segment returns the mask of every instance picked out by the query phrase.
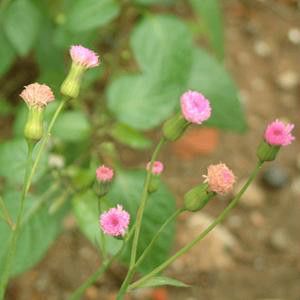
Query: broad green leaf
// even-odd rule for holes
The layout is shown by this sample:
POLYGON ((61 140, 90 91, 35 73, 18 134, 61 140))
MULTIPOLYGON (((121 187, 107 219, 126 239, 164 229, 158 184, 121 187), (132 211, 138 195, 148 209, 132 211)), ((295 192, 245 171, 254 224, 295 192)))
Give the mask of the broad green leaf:
MULTIPOLYGON (((170 286, 183 287, 185 288, 190 286, 188 285, 175 279, 163 276, 157 276, 151 278, 137 287, 138 288, 145 288, 161 286, 169 285, 170 286)), ((129 288, 130 290, 130 285, 129 288)))
POLYGON ((246 129, 246 125, 241 106, 237 89, 230 76, 221 64, 203 50, 199 49, 195 49, 193 56, 193 62, 191 71, 189 77, 188 89, 193 89, 201 91, 211 102, 212 108, 212 116, 205 124, 217 127, 223 129, 228 129, 240 132, 242 132, 246 129))
POLYGON ((88 138, 91 132, 91 125, 88 119, 82 112, 78 111, 68 111, 70 112, 65 112, 60 115, 55 124, 53 130, 53 135, 65 141, 70 142, 76 142, 84 140, 88 138))
MULTIPOLYGON (((145 212, 143 219, 143 224, 141 232, 138 253, 139 256, 150 242, 154 235, 164 222, 175 210, 175 201, 172 195, 162 182, 160 189, 149 197, 145 212)), ((108 203, 110 207, 120 204, 131 214, 131 227, 135 220, 135 215, 139 204, 145 176, 145 171, 136 170, 130 171, 118 170, 116 176, 114 183, 108 197, 108 203)), ((97 199, 90 191, 86 194, 73 200, 73 206, 80 228, 87 237, 94 243, 99 238, 100 233, 98 222, 99 216, 97 206, 97 199)), ((138 270, 144 273, 147 272, 164 261, 168 255, 173 242, 174 232, 174 223, 167 227, 150 252, 148 257, 138 270)), ((119 240, 107 237, 108 243, 108 251, 115 252, 120 246, 119 240)), ((126 254, 123 258, 124 263, 129 263, 130 250, 127 249, 126 254)))
POLYGON ((72 31, 77 32, 90 30, 106 24, 116 17, 119 13, 120 9, 120 5, 118 0, 74 0, 72 5, 66 16, 67 19, 66 24, 68 28, 72 31))
POLYGON ((117 123, 112 127, 112 128, 110 132, 111 136, 118 141, 135 149, 145 149, 150 147, 152 143, 152 142, 141 133, 138 131, 123 124, 117 123))
MULTIPOLYGON (((61 229, 61 223, 64 212, 62 211, 49 217, 47 205, 41 207, 35 215, 30 218, 23 228, 21 232, 20 238, 17 244, 17 250, 15 260, 13 266, 12 275, 16 275, 32 267, 41 260, 50 246, 57 236, 61 229)), ((0 270, 2 270, 6 255, 11 231, 10 231, 8 227, 4 222, 0 222, 0 270)), ((14 192, 10 192, 5 194, 3 198, 10 213, 15 220, 16 218, 19 207, 20 193, 14 192)), ((40 199, 40 197, 27 196, 25 204, 25 215, 40 199)))
MULTIPOLYGON (((0 144, 0 175, 10 182, 16 184, 22 184, 26 165, 27 157, 27 145, 25 139, 15 139, 4 142, 0 144)), ((47 163, 48 160, 47 155, 43 155, 42 160, 41 160, 36 173, 33 179, 35 181, 39 179, 46 171, 47 163)), ((35 157, 37 151, 38 145, 34 149, 33 157, 35 157)))
POLYGON ((37 9, 30 0, 15 0, 11 4, 7 9, 4 18, 4 22, 3 27, 7 37, 19 55, 23 56, 27 55, 33 44, 38 33, 40 26, 40 15, 37 9))
POLYGON ((0 77, 7 71, 13 62, 16 56, 15 51, 11 44, 9 42, 7 38, 4 34, 2 30, 0 30, 0 73, 0 77))
POLYGON ((203 22, 210 41, 213 48, 216 52, 218 58, 222 60, 224 57, 224 36, 223 27, 222 14, 220 6, 220 0, 189 0, 194 10, 200 15, 203 22))

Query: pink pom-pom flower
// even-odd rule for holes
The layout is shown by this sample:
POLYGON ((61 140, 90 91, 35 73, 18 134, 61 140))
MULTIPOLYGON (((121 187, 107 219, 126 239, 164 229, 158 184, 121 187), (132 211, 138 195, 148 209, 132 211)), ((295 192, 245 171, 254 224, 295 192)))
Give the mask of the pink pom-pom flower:
MULTIPOLYGON (((159 175, 163 172, 164 168, 164 166, 162 162, 158 161, 154 161, 152 167, 152 174, 155 175, 159 175)), ((150 168, 151 162, 148 162, 146 167, 148 171, 150 168)))
POLYGON ((97 54, 93 51, 80 45, 72 45, 70 49, 70 55, 72 59, 75 63, 80 65, 85 68, 91 68, 95 67, 99 65, 99 58, 97 54))
POLYGON ((268 125, 265 131, 264 136, 266 142, 271 145, 278 146, 286 146, 290 144, 295 138, 291 133, 294 127, 294 124, 285 124, 281 121, 278 119, 268 125))
POLYGON ((104 233, 108 235, 115 236, 124 236, 128 228, 128 227, 130 220, 130 216, 128 212, 124 210, 122 206, 118 204, 116 208, 112 208, 100 215, 100 226, 104 233))
POLYGON ((192 123, 199 124, 208 119, 211 115, 211 108, 210 103, 201 93, 194 91, 186 91, 181 97, 181 110, 184 117, 187 121, 192 123))
POLYGON ((114 173, 113 169, 110 168, 105 166, 104 164, 96 169, 96 177, 99 182, 108 182, 112 181, 114 174, 114 173))
POLYGON ((208 183, 209 189, 214 192, 223 195, 231 191, 232 191, 234 183, 235 183, 235 177, 233 173, 225 164, 222 163, 214 165, 210 165, 207 170, 207 175, 202 176, 206 178, 204 182, 208 183))
POLYGON ((54 101, 55 98, 53 93, 51 89, 46 85, 45 84, 33 83, 34 84, 27 85, 21 93, 20 96, 26 103, 28 106, 33 107, 33 106, 42 108, 42 107, 46 106, 49 102, 54 101))

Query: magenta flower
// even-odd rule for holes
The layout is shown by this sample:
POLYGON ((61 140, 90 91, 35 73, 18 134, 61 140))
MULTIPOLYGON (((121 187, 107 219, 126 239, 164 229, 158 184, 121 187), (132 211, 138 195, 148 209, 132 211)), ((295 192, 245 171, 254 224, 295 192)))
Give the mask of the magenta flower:
POLYGON ((20 96, 26 103, 27 105, 31 107, 35 106, 41 108, 47 105, 49 102, 54 101, 55 98, 53 93, 51 89, 46 85, 45 84, 33 83, 34 84, 27 85, 21 93, 20 96))
POLYGON ((210 103, 201 93, 194 91, 186 91, 181 97, 181 110, 184 117, 187 121, 193 123, 197 124, 201 124, 201 123, 209 118, 211 114, 211 108, 210 103))
POLYGON ((96 169, 96 177, 99 182, 107 182, 112 181, 114 174, 114 173, 113 169, 110 168, 105 166, 104 164, 96 169))
POLYGON ((294 127, 294 124, 285 124, 277 119, 276 120, 268 125, 265 131, 264 137, 266 142, 271 145, 278 146, 286 146, 290 144, 295 138, 291 133, 294 127))
POLYGON ((204 182, 208 183, 209 189, 214 192, 223 195, 231 191, 232 191, 234 183, 235 183, 235 177, 233 173, 225 164, 222 163, 215 165, 210 165, 207 170, 207 175, 202 176, 206 178, 204 182))
POLYGON ((70 49, 70 54, 73 61, 83 67, 88 68, 92 68, 98 66, 100 62, 99 63, 99 58, 97 54, 93 51, 80 45, 72 45, 70 49))
MULTIPOLYGON (((162 162, 158 161, 154 161, 153 163, 152 170, 152 174, 155 175, 159 175, 163 172, 164 168, 164 166, 162 162)), ((151 164, 149 161, 146 167, 148 171, 150 168, 150 164, 151 164)))
POLYGON ((124 236, 128 228, 129 223, 130 221, 130 217, 129 213, 125 211, 121 205, 117 205, 117 207, 116 208, 112 208, 106 212, 102 213, 100 217, 100 226, 104 233, 108 235, 115 236, 124 236))

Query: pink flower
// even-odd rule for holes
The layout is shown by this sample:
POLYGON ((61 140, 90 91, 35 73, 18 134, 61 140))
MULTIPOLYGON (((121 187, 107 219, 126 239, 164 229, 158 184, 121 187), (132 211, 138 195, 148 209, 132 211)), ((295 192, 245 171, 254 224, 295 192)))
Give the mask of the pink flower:
POLYGON ((277 119, 276 120, 268 125, 265 131, 264 137, 267 143, 271 145, 278 146, 286 146, 290 144, 295 138, 291 133, 294 127, 294 124, 285 124, 277 119))
MULTIPOLYGON (((154 161, 153 163, 152 170, 152 174, 155 175, 159 175, 163 172, 164 168, 164 166, 162 162, 158 161, 154 161)), ((146 167, 148 171, 150 167, 150 165, 151 164, 149 161, 146 167)))
POLYGON ((186 91, 181 97, 181 107, 182 113, 185 119, 191 123, 200 124, 209 118, 211 114, 211 108, 210 103, 202 94, 195 91, 186 91))
POLYGON ((114 175, 114 173, 113 169, 110 168, 103 165, 99 167, 98 167, 96 171, 96 177, 99 182, 108 182, 112 180, 114 175))
POLYGON ((204 182, 208 183, 209 189, 214 192, 223 195, 229 192, 233 189, 233 185, 235 182, 235 177, 233 173, 225 164, 222 163, 215 165, 209 165, 207 175, 202 176, 206 178, 204 182))
POLYGON ((54 101, 55 98, 53 93, 51 89, 46 85, 45 84, 33 83, 34 84, 27 85, 21 93, 20 96, 27 104, 29 106, 36 106, 41 108, 47 105, 49 102, 54 101))
POLYGON ((128 227, 130 221, 130 217, 129 213, 125 211, 121 205, 117 205, 117 207, 116 208, 112 208, 106 212, 102 213, 100 217, 100 226, 105 234, 113 236, 124 236, 128 227))
POLYGON ((91 50, 80 45, 72 45, 70 49, 70 54, 73 61, 78 64, 86 68, 91 68, 95 67, 99 65, 99 58, 97 54, 91 50))

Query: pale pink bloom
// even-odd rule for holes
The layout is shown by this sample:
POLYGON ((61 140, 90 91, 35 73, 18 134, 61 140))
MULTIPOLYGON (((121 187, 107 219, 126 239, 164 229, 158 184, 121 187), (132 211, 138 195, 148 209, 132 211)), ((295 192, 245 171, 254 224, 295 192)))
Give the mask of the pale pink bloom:
POLYGON ((105 166, 104 164, 96 169, 96 177, 99 182, 108 182, 112 180, 114 175, 114 173, 113 169, 110 168, 105 166))
POLYGON ((54 101, 55 98, 53 93, 51 89, 46 85, 44 84, 34 83, 24 87, 24 90, 21 92, 20 97, 26 102, 28 106, 33 106, 42 107, 46 106, 49 102, 54 101))
POLYGON ((210 103, 201 93, 194 91, 186 91, 181 97, 181 110, 183 115, 186 120, 192 123, 199 124, 208 119, 211 115, 211 108, 210 103))
POLYGON ((214 165, 210 165, 207 170, 207 175, 202 176, 206 179, 205 180, 204 182, 208 183, 209 189, 214 192, 223 195, 231 191, 232 191, 234 183, 235 183, 235 177, 233 173, 225 164, 221 163, 220 164, 214 165))
POLYGON ((129 223, 130 221, 130 217, 129 213, 125 211, 121 205, 117 205, 117 206, 118 207, 109 209, 108 211, 101 214, 100 219, 100 226, 104 233, 108 235, 115 236, 124 236, 128 228, 129 223))
POLYGON ((99 65, 99 58, 97 54, 93 51, 80 45, 72 45, 70 49, 70 54, 73 61, 78 64, 86 68, 91 68, 95 67, 99 65))
POLYGON ((291 133, 294 127, 294 124, 285 124, 277 119, 273 122, 268 125, 265 131, 264 137, 266 142, 271 145, 278 146, 286 146, 290 144, 295 138, 291 133))
MULTIPOLYGON (((162 162, 158 161, 154 161, 153 163, 152 170, 152 174, 155 175, 159 175, 163 172, 164 168, 164 166, 162 162)), ((146 167, 148 171, 150 168, 150 164, 151 164, 149 161, 146 167)))

